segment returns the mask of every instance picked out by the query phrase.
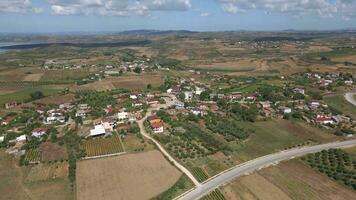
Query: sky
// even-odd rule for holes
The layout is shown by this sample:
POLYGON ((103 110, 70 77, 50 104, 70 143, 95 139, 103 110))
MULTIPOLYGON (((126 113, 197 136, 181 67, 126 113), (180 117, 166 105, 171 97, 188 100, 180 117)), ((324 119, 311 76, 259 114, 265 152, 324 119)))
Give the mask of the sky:
POLYGON ((7 33, 52 33, 75 32, 116 32, 128 30, 146 29, 165 30, 217 31, 252 30, 264 31, 293 29, 300 30, 329 30, 351 28, 356 28, 356 0, 0 0, 0 32, 7 33))

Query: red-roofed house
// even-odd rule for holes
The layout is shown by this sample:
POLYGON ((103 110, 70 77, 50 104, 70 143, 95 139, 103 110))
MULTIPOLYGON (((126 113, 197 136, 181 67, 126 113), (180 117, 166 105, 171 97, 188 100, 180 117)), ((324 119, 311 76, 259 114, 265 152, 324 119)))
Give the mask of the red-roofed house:
POLYGON ((32 130, 32 136, 39 138, 44 135, 45 135, 48 130, 48 128, 36 128, 32 130))
POLYGON ((152 122, 151 127, 154 133, 163 133, 164 131, 163 123, 161 122, 157 122, 159 123, 153 123, 152 122))

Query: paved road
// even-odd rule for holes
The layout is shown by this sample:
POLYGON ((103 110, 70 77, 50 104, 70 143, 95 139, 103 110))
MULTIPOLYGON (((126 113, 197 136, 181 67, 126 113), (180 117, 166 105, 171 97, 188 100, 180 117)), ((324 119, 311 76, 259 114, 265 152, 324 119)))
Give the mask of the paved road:
POLYGON ((355 96, 356 98, 356 92, 352 92, 350 93, 346 93, 345 96, 344 96, 347 101, 355 106, 356 106, 356 101, 355 96))
POLYGON ((152 107, 148 109, 145 117, 138 121, 137 122, 140 129, 141 134, 148 139, 154 142, 155 144, 168 160, 173 164, 181 171, 190 178, 193 183, 197 186, 201 185, 200 184, 198 180, 191 174, 191 172, 182 165, 171 156, 162 146, 159 142, 154 139, 151 135, 146 132, 144 125, 144 121, 150 116, 152 116, 152 112, 158 110, 162 108, 167 108, 175 104, 177 100, 175 96, 171 96, 166 98, 165 99, 166 103, 164 104, 160 104, 155 107, 152 107))
POLYGON ((203 183, 199 186, 177 198, 179 200, 196 200, 202 197, 218 187, 225 184, 238 177, 255 171, 260 169, 282 161, 291 159, 295 157, 300 157, 310 153, 313 153, 332 148, 342 148, 354 146, 356 145, 356 140, 350 140, 348 141, 338 142, 319 145, 290 150, 272 154, 249 161, 241 164, 223 172, 209 179, 203 183))

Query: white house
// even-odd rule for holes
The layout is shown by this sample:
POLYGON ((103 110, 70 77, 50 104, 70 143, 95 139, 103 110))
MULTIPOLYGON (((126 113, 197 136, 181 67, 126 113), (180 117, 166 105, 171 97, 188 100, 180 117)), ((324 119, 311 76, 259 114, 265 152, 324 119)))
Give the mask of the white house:
POLYGON ((195 93, 196 95, 200 95, 201 93, 205 91, 205 89, 203 88, 196 87, 195 93))
POLYGON ((305 94, 305 90, 300 88, 296 88, 292 91, 295 93, 299 93, 304 95, 305 94))
POLYGON ((90 130, 90 135, 88 135, 92 137, 99 136, 107 134, 106 133, 105 129, 103 125, 97 125, 93 128, 95 129, 90 130))
POLYGON ((123 111, 121 113, 120 111, 117 115, 119 121, 123 121, 128 119, 128 114, 130 113, 123 111))
POLYGON ((5 137, 6 136, 0 136, 0 143, 4 141, 5 137))
POLYGON ((290 114, 292 111, 292 109, 288 107, 279 107, 280 112, 284 114, 290 114))
POLYGON ((26 142, 27 138, 27 136, 26 135, 22 135, 16 138, 16 142, 26 142))
POLYGON ((49 130, 46 128, 36 128, 32 130, 32 136, 39 138, 46 134, 46 132, 49 130))
POLYGON ((187 101, 191 101, 193 97, 193 93, 191 91, 188 91, 184 92, 184 100, 187 101))
POLYGON ((80 117, 84 119, 85 117, 86 119, 87 113, 85 110, 78 110, 75 115, 76 117, 80 117))
POLYGON ((131 94, 129 98, 135 100, 139 99, 137 98, 139 97, 135 94, 131 94))

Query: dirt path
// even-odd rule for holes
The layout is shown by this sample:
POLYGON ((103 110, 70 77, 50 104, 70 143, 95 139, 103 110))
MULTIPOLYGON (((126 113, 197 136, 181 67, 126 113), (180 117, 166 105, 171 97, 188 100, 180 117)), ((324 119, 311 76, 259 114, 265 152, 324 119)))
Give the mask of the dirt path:
POLYGON ((162 145, 147 133, 144 126, 144 122, 148 117, 152 116, 152 111, 156 111, 162 108, 167 108, 175 104, 176 100, 176 96, 170 96, 170 98, 165 98, 166 104, 162 104, 157 106, 157 107, 152 108, 152 107, 148 109, 148 110, 145 117, 138 121, 137 122, 140 129, 141 134, 148 139, 154 142, 155 144, 165 157, 174 165, 181 171, 190 178, 193 183, 197 186, 201 185, 200 184, 198 180, 192 175, 192 173, 177 161, 162 147, 162 145))

